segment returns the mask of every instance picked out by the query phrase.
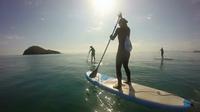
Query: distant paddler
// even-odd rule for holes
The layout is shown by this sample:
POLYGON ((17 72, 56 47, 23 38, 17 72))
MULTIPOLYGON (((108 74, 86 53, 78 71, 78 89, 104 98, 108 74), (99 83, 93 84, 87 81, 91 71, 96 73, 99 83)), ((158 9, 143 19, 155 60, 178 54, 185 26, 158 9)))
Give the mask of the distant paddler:
POLYGON ((164 59, 164 49, 162 47, 160 50, 161 54, 161 58, 164 59))
POLYGON ((91 61, 90 59, 91 63, 91 64, 95 63, 96 58, 95 57, 95 50, 93 46, 90 46, 89 52, 88 53, 88 57, 91 53, 91 61))

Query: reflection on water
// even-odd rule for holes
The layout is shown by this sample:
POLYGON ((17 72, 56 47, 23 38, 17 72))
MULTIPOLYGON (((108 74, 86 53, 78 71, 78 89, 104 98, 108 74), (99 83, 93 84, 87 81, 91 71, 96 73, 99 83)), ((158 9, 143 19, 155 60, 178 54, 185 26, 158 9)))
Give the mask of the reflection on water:
POLYGON ((93 63, 91 63, 87 62, 88 68, 88 70, 93 71, 96 69, 97 64, 93 63))
POLYGON ((163 71, 164 60, 165 59, 161 58, 160 66, 160 70, 163 71))
POLYGON ((88 68, 90 71, 94 71, 96 67, 95 65, 91 65, 93 66, 88 66, 88 68))
MULTIPOLYGON (((96 105, 94 108, 94 112, 120 112, 114 109, 115 105, 116 107, 116 103, 115 99, 107 95, 105 95, 104 91, 92 85, 88 87, 85 90, 86 95, 85 96, 85 100, 87 103, 91 103, 89 102, 94 99, 94 96, 96 100, 95 104, 96 102, 95 106, 96 105)), ((96 66, 93 64, 89 64, 88 62, 88 69, 92 71, 95 70, 96 66)))
POLYGON ((93 101, 95 97, 96 101, 95 104, 96 106, 94 108, 94 112, 121 112, 118 110, 116 110, 116 107, 119 106, 120 103, 117 104, 116 102, 120 102, 116 100, 119 100, 115 97, 113 97, 113 95, 110 96, 105 93, 105 91, 101 90, 96 87, 91 85, 90 87, 89 85, 89 87, 85 89, 85 94, 86 92, 85 99, 86 103, 90 104, 91 102, 94 103, 93 101))

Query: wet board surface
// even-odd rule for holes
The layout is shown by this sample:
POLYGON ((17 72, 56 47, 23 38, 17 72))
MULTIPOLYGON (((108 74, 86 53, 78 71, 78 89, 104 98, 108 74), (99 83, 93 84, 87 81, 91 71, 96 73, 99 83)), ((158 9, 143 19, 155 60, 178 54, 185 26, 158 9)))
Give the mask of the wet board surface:
POLYGON ((97 76, 94 78, 90 78, 89 76, 91 73, 91 71, 87 71, 85 77, 86 75, 87 80, 91 82, 93 84, 107 91, 117 95, 127 100, 132 101, 136 103, 151 107, 163 109, 167 109, 177 111, 184 111, 188 110, 191 106, 191 102, 185 99, 175 95, 171 93, 166 92, 158 89, 156 89, 138 84, 134 83, 133 83, 129 85, 125 83, 124 82, 121 90, 120 90, 113 88, 113 84, 114 86, 117 82, 117 79, 103 74, 97 73, 97 76))

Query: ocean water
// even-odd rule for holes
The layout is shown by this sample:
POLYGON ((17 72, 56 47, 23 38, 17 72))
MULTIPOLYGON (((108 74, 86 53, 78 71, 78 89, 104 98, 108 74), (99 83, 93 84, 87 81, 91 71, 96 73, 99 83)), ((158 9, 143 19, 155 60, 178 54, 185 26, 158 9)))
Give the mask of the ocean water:
MULTIPOLYGON (((167 112, 164 110, 160 110, 143 106, 123 99, 117 96, 102 90, 88 82, 84 76, 89 67, 88 63, 86 63, 87 54, 81 53, 83 54, 71 54, 49 55, 15 56, 0 56, 0 112, 59 112, 63 111, 68 112, 167 112)), ((173 58, 173 60, 164 60, 164 63, 154 58, 159 57, 159 52, 148 52, 144 53, 132 53, 129 64, 131 71, 131 81, 144 85, 170 92, 195 102, 196 107, 199 107, 200 97, 200 53, 184 52, 166 52, 167 58, 173 58)), ((102 66, 99 68, 99 72, 108 74, 109 75, 115 77, 115 53, 107 53, 104 58, 102 66)), ((97 59, 100 59, 101 54, 97 54, 97 59)), ((126 76, 122 68, 124 80, 126 76)))

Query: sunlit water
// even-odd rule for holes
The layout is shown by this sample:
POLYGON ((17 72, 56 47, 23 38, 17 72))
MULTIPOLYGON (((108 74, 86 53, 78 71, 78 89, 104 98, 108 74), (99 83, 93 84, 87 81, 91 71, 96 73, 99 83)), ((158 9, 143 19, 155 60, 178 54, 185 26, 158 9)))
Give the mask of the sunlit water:
MULTIPOLYGON (((165 111, 150 108, 130 102, 112 94, 102 90, 88 82, 85 77, 85 73, 88 69, 88 65, 86 61, 87 54, 63 54, 59 55, 45 55, 23 56, 0 56, 0 112, 59 112, 63 111, 74 112, 163 112, 165 111)), ((200 54, 187 52, 170 52, 166 53, 167 57, 175 59, 173 60, 165 60, 163 63, 159 60, 154 59, 159 56, 159 52, 155 53, 132 53, 129 65, 132 73, 131 77, 134 82, 144 85, 163 90, 173 93, 177 95, 196 102, 198 104, 200 101, 200 54)), ((109 75, 115 77, 115 54, 110 53, 106 54, 102 65, 99 69, 99 72, 108 74, 109 75)), ((123 79, 127 78, 123 70, 123 79)), ((100 54, 96 57, 100 60, 100 54)))

